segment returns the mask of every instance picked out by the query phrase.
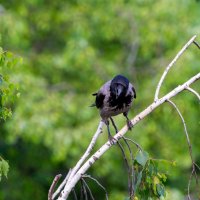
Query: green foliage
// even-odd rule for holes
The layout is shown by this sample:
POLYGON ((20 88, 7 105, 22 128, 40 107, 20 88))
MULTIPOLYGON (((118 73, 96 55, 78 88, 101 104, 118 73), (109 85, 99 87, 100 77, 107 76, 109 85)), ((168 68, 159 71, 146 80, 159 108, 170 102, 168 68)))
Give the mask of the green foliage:
MULTIPOLYGON (((0 120, 4 120, 4 121, 12 116, 12 112, 11 107, 13 103, 14 105, 15 100, 20 96, 20 94, 18 90, 18 84, 14 83, 12 80, 11 81, 9 75, 13 69, 21 59, 13 55, 11 52, 5 51, 0 47, 0 120)), ((9 168, 8 162, 6 162, 1 156, 0 159, 0 182, 3 174, 7 179, 7 176, 9 168)))
POLYGON ((7 161, 5 161, 1 156, 0 159, 0 182, 3 174, 7 179, 7 176, 9 170, 9 166, 7 161))
POLYGON ((139 151, 136 156, 136 158, 134 162, 134 166, 136 177, 136 183, 134 187, 136 192, 135 198, 144 199, 150 199, 155 200, 159 198, 160 200, 165 199, 166 195, 166 191, 165 184, 168 176, 171 170, 173 170, 173 165, 174 167, 176 163, 165 160, 154 159, 150 158, 147 152, 143 151, 139 151), (168 169, 171 168, 170 170, 168 169))
POLYGON ((6 119, 11 117, 12 114, 11 107, 14 102, 20 95, 19 91, 19 87, 17 83, 16 83, 11 80, 9 75, 13 69, 18 63, 19 62, 21 62, 21 58, 14 56, 11 52, 5 51, 0 47, 0 120, 6 120, 6 119))

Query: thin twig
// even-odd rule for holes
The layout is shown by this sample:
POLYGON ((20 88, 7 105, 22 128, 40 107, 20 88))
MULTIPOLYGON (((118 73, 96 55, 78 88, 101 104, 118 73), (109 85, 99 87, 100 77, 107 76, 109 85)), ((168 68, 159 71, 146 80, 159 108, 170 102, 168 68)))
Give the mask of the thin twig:
POLYGON ((200 49, 200 46, 194 39, 193 43, 200 49))
POLYGON ((200 167, 195 163, 194 162, 195 165, 198 169, 200 172, 200 167))
POLYGON ((59 180, 62 176, 63 175, 59 174, 57 175, 56 175, 52 183, 48 193, 48 200, 52 200, 53 193, 56 185, 59 180))
POLYGON ((176 105, 175 103, 170 100, 167 100, 167 102, 168 102, 175 108, 179 115, 182 121, 184 128, 184 130, 186 137, 188 145, 190 157, 192 162, 192 172, 188 182, 188 197, 190 200, 189 190, 190 192, 190 184, 193 174, 195 174, 196 182, 198 185, 198 179, 195 167, 195 163, 193 158, 192 149, 191 143, 189 138, 189 134, 188 133, 186 124, 184 119, 180 111, 176 105))
POLYGON ((158 99, 159 94, 160 90, 160 88, 169 70, 176 62, 179 58, 184 52, 194 41, 196 37, 196 35, 194 35, 183 47, 178 53, 168 66, 166 68, 162 76, 161 77, 159 82, 157 86, 154 98, 154 101, 157 101, 158 99))
POLYGON ((75 189, 71 190, 73 191, 73 193, 75 200, 78 200, 75 189))
POLYGON ((188 200, 191 200, 190 193, 190 187, 192 178, 194 171, 193 169, 190 175, 190 177, 188 183, 187 192, 188 192, 187 196, 188 200))
POLYGON ((83 179, 81 179, 81 184, 83 189, 84 197, 85 195, 85 200, 88 200, 87 192, 84 184, 83 179))
MULTIPOLYGON (((130 199, 134 194, 133 182, 132 180, 134 179, 132 179, 134 171, 134 168, 132 166, 132 161, 131 164, 131 166, 129 166, 128 159, 127 160, 126 155, 122 145, 118 142, 117 143, 120 148, 122 152, 126 167, 127 167, 128 175, 128 186, 130 199)), ((132 151, 128 143, 124 137, 122 137, 129 150, 131 157, 131 162, 133 159, 133 156, 132 151)), ((111 116, 110 119, 114 128, 117 134, 118 132, 118 130, 116 125, 115 124, 114 120, 113 120, 111 116)))
POLYGON ((133 163, 134 159, 132 151, 130 146, 128 142, 127 143, 127 138, 125 138, 124 136, 122 137, 124 141, 128 148, 130 154, 131 162, 131 167, 129 167, 129 173, 128 171, 129 175, 130 183, 129 192, 130 200, 132 196, 134 196, 135 189, 134 186, 134 179, 135 181, 134 170, 133 163))
POLYGON ((98 180, 91 176, 86 174, 85 173, 82 177, 88 178, 96 182, 98 186, 99 185, 104 191, 106 196, 106 200, 108 200, 108 194, 104 186, 100 184, 100 182, 98 180))
POLYGON ((88 190, 89 193, 92 200, 95 200, 93 195, 87 183, 84 179, 83 177, 82 180, 88 190))
POLYGON ((124 136, 123 137, 123 138, 131 142, 135 145, 136 145, 136 147, 140 149, 142 151, 143 151, 142 147, 136 142, 133 140, 124 136))
POLYGON ((180 111, 176 105, 175 104, 175 103, 170 100, 165 100, 168 102, 175 108, 179 115, 182 121, 184 127, 184 131, 186 136, 187 141, 190 155, 192 163, 193 162, 194 162, 193 156, 192 153, 192 148, 188 133, 186 124, 184 119, 180 111))
POLYGON ((117 143, 121 150, 125 163, 126 167, 127 167, 128 175, 128 184, 129 192, 130 192, 132 187, 131 184, 131 179, 130 168, 127 157, 126 156, 125 152, 122 145, 121 145, 119 141, 117 141, 117 143))
POLYGON ((83 188, 83 184, 80 180, 81 184, 80 193, 80 200, 85 200, 83 199, 84 195, 83 188))
POLYGON ((187 88, 186 86, 186 89, 195 95, 196 95, 196 96, 199 100, 200 102, 200 95, 193 89, 188 86, 187 88))

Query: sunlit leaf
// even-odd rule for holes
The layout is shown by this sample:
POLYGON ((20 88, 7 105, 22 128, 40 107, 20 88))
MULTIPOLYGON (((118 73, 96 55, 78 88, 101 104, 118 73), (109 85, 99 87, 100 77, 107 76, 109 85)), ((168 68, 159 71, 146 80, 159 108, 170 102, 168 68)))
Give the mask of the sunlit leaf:
POLYGON ((9 167, 8 162, 7 162, 3 159, 1 157, 0 164, 0 178, 3 174, 7 179, 8 170, 9 172, 9 167))
POLYGON ((145 166, 145 165, 149 158, 149 154, 147 152, 143 151, 139 151, 137 155, 136 156, 136 161, 143 166, 145 166))
POLYGON ((164 198, 165 194, 165 189, 163 185, 161 184, 157 184, 156 186, 156 190, 159 196, 162 197, 163 196, 164 198))

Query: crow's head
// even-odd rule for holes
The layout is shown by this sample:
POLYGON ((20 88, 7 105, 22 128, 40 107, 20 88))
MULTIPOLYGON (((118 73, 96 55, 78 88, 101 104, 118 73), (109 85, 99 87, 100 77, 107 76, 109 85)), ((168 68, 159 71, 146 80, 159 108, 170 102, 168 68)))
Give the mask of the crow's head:
POLYGON ((111 95, 115 96, 116 100, 117 99, 121 97, 125 96, 126 93, 128 89, 129 85, 129 80, 125 77, 121 75, 118 75, 116 76, 112 79, 110 87, 111 95))

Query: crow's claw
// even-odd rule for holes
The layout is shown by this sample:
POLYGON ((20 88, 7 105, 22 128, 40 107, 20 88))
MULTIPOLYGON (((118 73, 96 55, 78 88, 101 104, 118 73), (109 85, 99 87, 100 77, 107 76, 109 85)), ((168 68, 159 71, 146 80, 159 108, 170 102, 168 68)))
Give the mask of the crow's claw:
POLYGON ((114 145, 117 141, 113 136, 109 136, 109 138, 108 138, 111 145, 114 145))
POLYGON ((133 126, 132 122, 129 120, 127 120, 127 125, 129 130, 131 130, 133 126))

